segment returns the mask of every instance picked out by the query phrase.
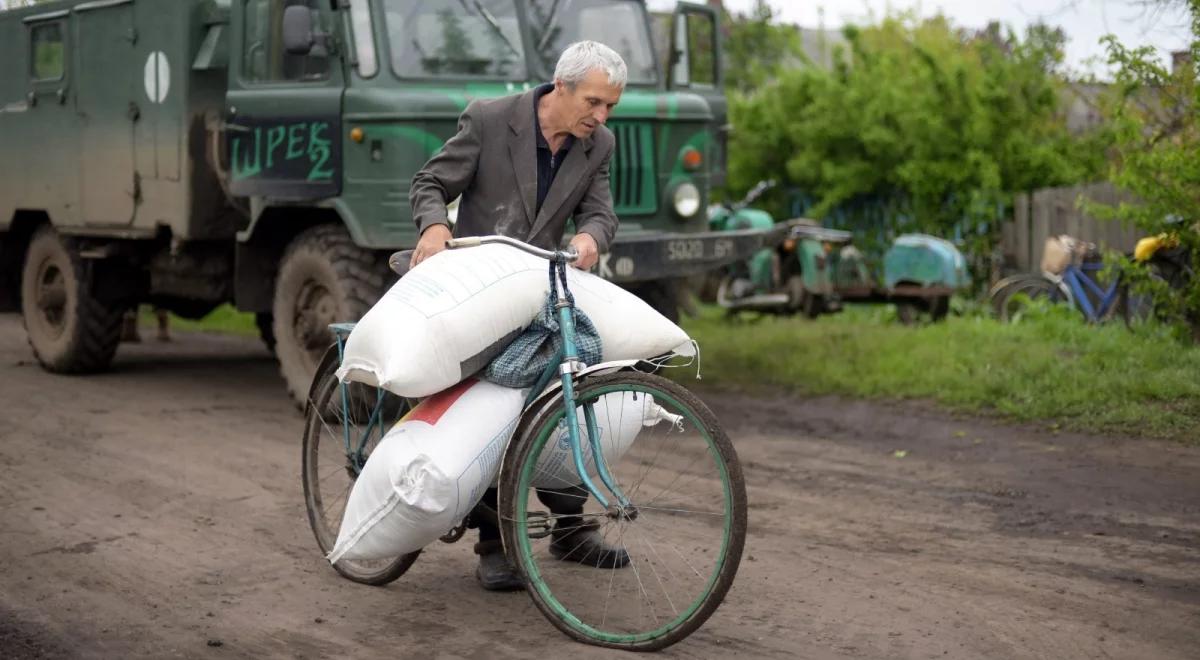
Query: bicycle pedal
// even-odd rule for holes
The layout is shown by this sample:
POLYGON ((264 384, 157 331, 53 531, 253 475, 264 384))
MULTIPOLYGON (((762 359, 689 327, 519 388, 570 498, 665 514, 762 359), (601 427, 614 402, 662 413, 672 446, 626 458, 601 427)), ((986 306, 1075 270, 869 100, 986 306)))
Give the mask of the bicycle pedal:
POLYGON ((551 534, 552 526, 549 511, 532 511, 527 513, 527 537, 534 539, 541 539, 551 534))

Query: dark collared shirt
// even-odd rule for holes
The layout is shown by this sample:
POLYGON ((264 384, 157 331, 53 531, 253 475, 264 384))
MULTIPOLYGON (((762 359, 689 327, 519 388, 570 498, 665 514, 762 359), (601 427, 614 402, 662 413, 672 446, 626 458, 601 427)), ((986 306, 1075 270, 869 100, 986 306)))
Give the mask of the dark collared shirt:
POLYGON ((568 135, 557 152, 551 153, 549 145, 541 130, 538 115, 538 104, 541 97, 554 89, 553 83, 546 83, 536 88, 533 99, 534 107, 534 124, 537 154, 537 195, 535 216, 539 213, 552 182, 575 140, 574 135, 568 135))

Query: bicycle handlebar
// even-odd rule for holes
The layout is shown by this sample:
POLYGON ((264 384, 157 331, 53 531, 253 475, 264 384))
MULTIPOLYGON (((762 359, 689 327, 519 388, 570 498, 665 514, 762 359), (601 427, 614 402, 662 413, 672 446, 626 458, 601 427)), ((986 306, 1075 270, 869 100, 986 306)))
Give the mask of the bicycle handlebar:
POLYGON ((533 255, 549 260, 560 259, 569 263, 577 260, 579 255, 575 250, 555 251, 545 250, 506 236, 493 235, 489 236, 454 238, 447 240, 444 246, 448 249, 455 249, 473 247, 488 244, 502 244, 511 246, 533 255))

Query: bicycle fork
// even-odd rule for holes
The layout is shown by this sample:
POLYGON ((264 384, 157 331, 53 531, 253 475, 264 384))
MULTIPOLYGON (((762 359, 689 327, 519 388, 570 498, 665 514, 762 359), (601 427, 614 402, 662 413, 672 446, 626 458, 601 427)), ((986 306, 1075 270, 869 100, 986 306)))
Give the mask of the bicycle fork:
POLYGON ((633 508, 609 472, 601 448, 599 431, 592 401, 583 405, 585 421, 590 449, 600 480, 615 499, 615 505, 610 501, 590 477, 585 466, 574 388, 573 376, 584 368, 578 357, 578 349, 575 342, 574 301, 567 287, 565 263, 551 261, 551 283, 554 284, 554 271, 557 267, 562 286, 561 291, 552 288, 557 297, 556 304, 563 341, 563 359, 559 367, 568 437, 575 468, 585 488, 612 515, 629 516, 633 508))

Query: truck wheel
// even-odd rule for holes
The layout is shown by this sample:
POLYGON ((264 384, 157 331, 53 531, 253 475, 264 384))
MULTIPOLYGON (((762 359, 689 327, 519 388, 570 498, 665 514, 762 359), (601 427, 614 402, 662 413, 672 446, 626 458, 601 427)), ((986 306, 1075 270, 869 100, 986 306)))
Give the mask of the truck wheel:
POLYGON ((383 291, 389 268, 381 255, 358 247, 339 225, 319 225, 299 234, 285 251, 279 267, 273 304, 273 337, 282 375, 292 398, 301 408, 322 355, 335 340, 327 327, 333 323, 357 321, 377 302, 383 291))
POLYGON ((21 283, 21 306, 29 343, 37 359, 46 370, 57 373, 84 373, 104 370, 111 364, 120 340, 124 307, 111 309, 92 297, 90 276, 81 258, 67 247, 52 228, 44 227, 35 234, 28 247, 21 283))
POLYGON ((917 301, 906 299, 895 302, 897 317, 901 324, 910 326, 916 324, 919 320, 921 311, 917 301))
POLYGON ((930 300, 929 309, 933 322, 937 322, 943 320, 948 314, 950 307, 950 296, 938 296, 930 300))
POLYGON ((668 280, 640 284, 630 289, 632 292, 673 323, 678 323, 680 318, 679 309, 679 291, 676 283, 668 280))

